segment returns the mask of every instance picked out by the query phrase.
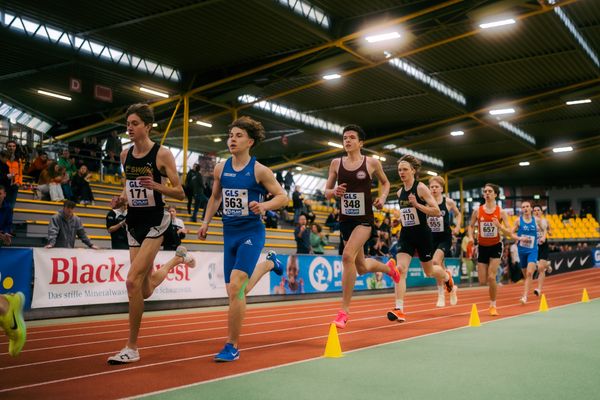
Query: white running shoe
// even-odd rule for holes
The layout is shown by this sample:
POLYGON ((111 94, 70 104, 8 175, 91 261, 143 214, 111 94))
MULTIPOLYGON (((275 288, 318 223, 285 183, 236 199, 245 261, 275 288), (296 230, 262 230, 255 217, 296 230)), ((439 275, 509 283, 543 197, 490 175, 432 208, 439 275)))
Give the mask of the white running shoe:
POLYGON ((109 357, 107 361, 109 365, 114 365, 131 363, 136 362, 140 360, 140 358, 138 350, 134 350, 127 347, 124 347, 120 352, 113 356, 109 357))
POLYGON ((523 306, 524 305, 527 303, 527 297, 523 296, 524 297, 521 297, 520 302, 523 306))
POLYGON ((445 307, 445 295, 443 294, 438 294, 438 298, 437 300, 436 307, 445 307))
POLYGON ((453 306, 457 304, 458 303, 458 299, 457 294, 458 289, 457 285, 454 285, 451 292, 450 293, 450 304, 453 306))
POLYGON ((186 266, 190 268, 194 268, 196 266, 196 262, 194 257, 190 254, 188 252, 185 246, 178 246, 176 250, 176 256, 182 257, 183 258, 183 262, 186 266))

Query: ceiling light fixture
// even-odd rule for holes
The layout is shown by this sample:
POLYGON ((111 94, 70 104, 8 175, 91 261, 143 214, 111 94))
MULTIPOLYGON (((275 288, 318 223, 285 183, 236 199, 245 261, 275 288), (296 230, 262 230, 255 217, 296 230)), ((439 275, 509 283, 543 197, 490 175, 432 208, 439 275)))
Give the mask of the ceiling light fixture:
POLYGON ((464 135, 464 131, 460 130, 456 131, 452 131, 451 134, 450 132, 451 136, 462 136, 464 135))
POLYGON ((50 92, 42 90, 37 90, 37 93, 40 94, 47 96, 56 98, 68 101, 72 101, 71 97, 50 92))
POLYGON ((216 143, 223 141, 222 140, 222 139, 218 137, 217 137, 212 140, 216 143))
POLYGON ((514 19, 510 18, 511 19, 507 19, 483 23, 479 25, 481 29, 486 29, 513 24, 517 23, 514 19))
POLYGON ((210 128, 212 128, 213 125, 210 123, 202 121, 196 121, 196 124, 210 128))
POLYGON ((392 32, 391 32, 375 35, 373 35, 365 37, 365 40, 370 43, 374 43, 388 40, 397 39, 401 37, 400 33, 396 31, 392 32))
POLYGON ((342 77, 340 74, 334 73, 332 74, 330 74, 322 76, 323 79, 328 80, 333 80, 338 79, 342 77))
POLYGON ((515 113, 515 110, 512 108, 508 108, 504 109, 493 109, 489 111, 489 114, 492 115, 500 115, 511 114, 515 113))
POLYGON ((572 146, 565 146, 563 147, 556 147, 551 150, 555 153, 569 152, 574 150, 572 146))
POLYGON ((567 100, 566 105, 574 105, 590 103, 592 102, 591 99, 581 99, 583 100, 578 100, 568 101, 567 100))
POLYGON ((526 161, 522 161, 524 162, 519 162, 519 166, 523 167, 531 165, 530 164, 530 162, 526 161))
POLYGON ((428 172, 427 170, 427 174, 431 176, 438 176, 438 173, 429 170, 428 172))
POLYGON ((343 147, 343 145, 334 142, 328 141, 327 143, 329 146, 342 149, 343 147))
POLYGON ((164 92, 158 90, 145 87, 142 86, 138 89, 142 92, 143 92, 155 95, 161 97, 165 98, 169 98, 170 97, 168 93, 164 92))

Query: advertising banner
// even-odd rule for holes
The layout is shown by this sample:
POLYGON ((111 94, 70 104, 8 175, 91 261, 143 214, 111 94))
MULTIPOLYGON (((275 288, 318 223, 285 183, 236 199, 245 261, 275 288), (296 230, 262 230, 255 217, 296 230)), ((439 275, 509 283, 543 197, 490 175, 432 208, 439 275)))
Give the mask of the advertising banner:
MULTIPOLYGON (((35 269, 35 281, 32 308, 71 306, 127 302, 126 280, 129 269, 129 252, 125 250, 57 249, 34 248, 33 252, 35 269)), ((217 298, 227 297, 223 276, 223 252, 191 252, 196 259, 196 268, 189 268, 182 264, 175 266, 147 301, 217 298)), ((157 269, 175 254, 171 251, 160 251, 152 268, 157 269)), ((261 282, 252 290, 251 295, 269 294, 269 282, 261 282)))
POLYGON ((558 274, 583 269, 589 268, 594 266, 594 255, 593 250, 587 249, 585 250, 579 250, 553 253, 549 253, 549 260, 552 270, 551 274, 558 274))
POLYGON ((0 294, 9 293, 21 292, 25 295, 26 301, 25 307, 29 309, 31 305, 31 294, 33 253, 31 248, 0 248, 0 282, 0 294))

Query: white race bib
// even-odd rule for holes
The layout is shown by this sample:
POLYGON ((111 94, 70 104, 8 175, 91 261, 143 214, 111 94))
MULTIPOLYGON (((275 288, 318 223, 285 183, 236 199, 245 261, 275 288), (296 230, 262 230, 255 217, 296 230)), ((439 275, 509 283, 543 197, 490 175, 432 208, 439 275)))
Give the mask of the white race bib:
POLYGON ((223 216, 245 216, 249 215, 248 200, 248 189, 222 189, 223 197, 223 216))
POLYGON ((428 224, 432 232, 438 233, 440 232, 444 232, 444 219, 443 217, 439 217, 429 216, 427 219, 428 224))
POLYGON ((533 249, 535 242, 535 237, 530 235, 522 235, 521 238, 520 243, 521 247, 527 248, 529 249, 533 249))
POLYGON ((341 201, 341 214, 349 216, 365 216, 365 194, 361 192, 362 193, 347 192, 342 196, 341 201))
POLYGON ((402 208, 400 209, 401 217, 401 223, 403 227, 408 227, 420 225, 420 221, 417 212, 416 208, 412 207, 408 207, 410 208, 402 208))
POLYGON ((493 222, 486 221, 482 221, 481 223, 480 221, 480 236, 484 238, 496 238, 498 235, 498 228, 495 226, 493 222))
POLYGON ((138 180, 126 180, 126 193, 129 207, 152 207, 156 206, 154 195, 154 190, 146 188, 144 188, 138 180))

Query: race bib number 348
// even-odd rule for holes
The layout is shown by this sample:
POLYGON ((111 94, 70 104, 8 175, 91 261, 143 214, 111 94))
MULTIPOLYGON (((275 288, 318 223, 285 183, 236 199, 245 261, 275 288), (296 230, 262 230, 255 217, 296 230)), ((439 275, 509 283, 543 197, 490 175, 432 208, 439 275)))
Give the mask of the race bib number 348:
POLYGON ((223 189, 223 215, 228 216, 245 216, 249 215, 248 200, 248 189, 223 189))
POLYGON ((152 207, 156 206, 154 195, 154 191, 152 189, 144 188, 138 180, 126 180, 126 193, 129 207, 152 207))
POLYGON ((365 193, 360 193, 348 192, 343 195, 341 202, 341 212, 343 215, 354 216, 361 216, 365 215, 365 193))

